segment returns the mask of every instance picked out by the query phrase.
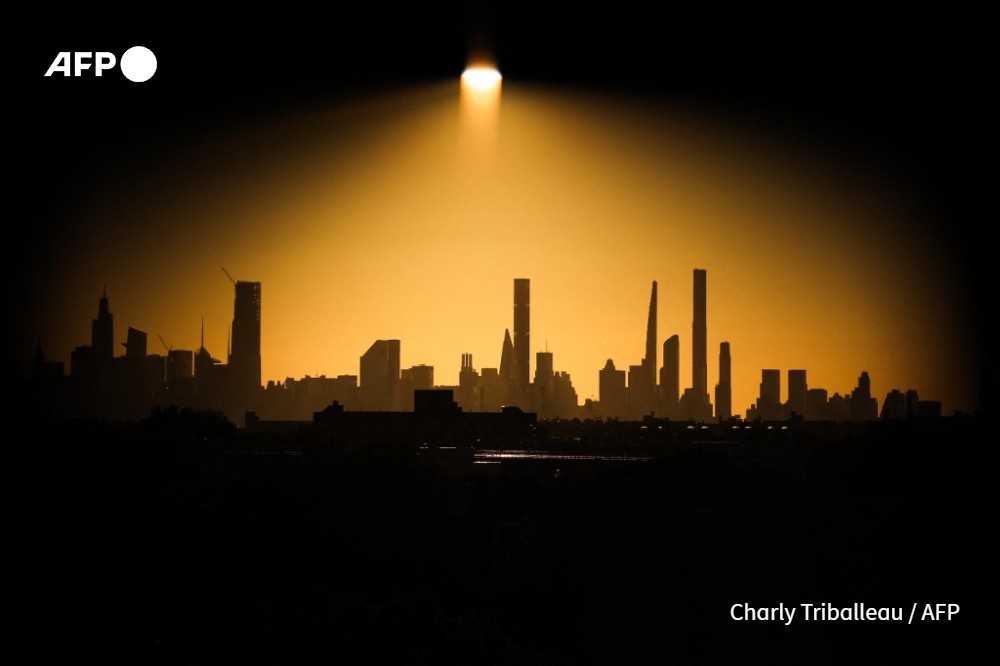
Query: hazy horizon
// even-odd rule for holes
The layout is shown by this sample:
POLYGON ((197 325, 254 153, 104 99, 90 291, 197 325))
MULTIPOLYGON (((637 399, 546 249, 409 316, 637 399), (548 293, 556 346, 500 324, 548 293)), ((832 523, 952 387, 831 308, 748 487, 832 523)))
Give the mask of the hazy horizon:
POLYGON ((115 318, 116 353, 129 325, 149 333, 149 353, 159 353, 159 334, 175 349, 197 349, 203 315, 206 347, 223 362, 232 318, 232 285, 219 269, 223 265, 238 279, 262 282, 262 380, 358 373, 358 359, 375 339, 401 339, 402 366, 433 365, 436 385, 457 385, 461 353, 472 353, 475 369, 499 366, 504 329, 511 328, 513 278, 531 279, 531 374, 537 351, 553 351, 556 371, 569 371, 580 402, 598 398, 598 372, 609 357, 623 370, 642 360, 650 284, 659 282, 658 368, 665 338, 680 335, 681 387, 691 386, 692 270, 707 269, 709 390, 717 383, 719 342, 732 345, 733 412, 742 415, 757 396, 761 368, 781 369, 783 400, 788 369, 807 369, 809 386, 847 394, 866 370, 880 405, 889 389, 917 389, 923 399, 941 400, 944 413, 977 408, 978 358, 972 320, 941 221, 918 193, 877 164, 831 142, 826 144, 689 105, 505 82, 499 116, 491 126, 472 128, 460 109, 458 82, 446 82, 250 121, 151 153, 143 165, 123 165, 74 208, 64 234, 50 240, 29 318, 31 353, 40 338, 47 357, 68 362, 72 347, 89 343, 89 327, 105 284, 115 318))

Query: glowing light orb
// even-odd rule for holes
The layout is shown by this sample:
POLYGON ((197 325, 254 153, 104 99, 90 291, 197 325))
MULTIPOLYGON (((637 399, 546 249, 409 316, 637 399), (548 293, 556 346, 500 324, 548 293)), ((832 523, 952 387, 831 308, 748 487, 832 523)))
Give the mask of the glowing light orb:
POLYGON ((500 73, 494 68, 481 66, 467 68, 462 75, 463 81, 472 88, 479 90, 488 90, 497 86, 502 78, 500 73))

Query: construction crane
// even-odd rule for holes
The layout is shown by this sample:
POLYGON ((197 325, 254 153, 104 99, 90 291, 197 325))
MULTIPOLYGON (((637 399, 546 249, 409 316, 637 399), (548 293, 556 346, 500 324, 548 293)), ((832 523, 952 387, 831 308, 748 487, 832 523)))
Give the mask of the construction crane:
POLYGON ((168 354, 172 351, 172 347, 169 346, 164 339, 159 333, 157 333, 157 337, 158 337, 165 348, 167 350, 168 354))
POLYGON ((220 266, 221 269, 234 286, 238 283, 237 282, 225 268, 220 266))

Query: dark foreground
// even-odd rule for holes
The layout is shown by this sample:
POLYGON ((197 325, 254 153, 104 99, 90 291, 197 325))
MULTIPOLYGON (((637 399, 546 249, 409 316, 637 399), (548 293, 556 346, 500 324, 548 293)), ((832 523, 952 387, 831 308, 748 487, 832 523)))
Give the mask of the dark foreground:
POLYGON ((34 662, 69 658, 133 664, 463 664, 994 663, 999 634, 995 501, 996 455, 984 436, 988 425, 973 421, 899 425, 822 441, 788 435, 726 445, 678 445, 644 463, 505 463, 488 474, 453 473, 390 450, 369 454, 309 450, 301 455, 235 455, 241 437, 213 419, 181 416, 135 426, 65 425, 49 429, 9 471, 15 478, 14 600, 18 633, 28 642, 34 662), (919 609, 914 622, 805 622, 800 609, 792 623, 733 621, 729 608, 744 602, 755 608, 809 603, 919 609), (918 620, 926 604, 960 604, 952 620, 918 620))

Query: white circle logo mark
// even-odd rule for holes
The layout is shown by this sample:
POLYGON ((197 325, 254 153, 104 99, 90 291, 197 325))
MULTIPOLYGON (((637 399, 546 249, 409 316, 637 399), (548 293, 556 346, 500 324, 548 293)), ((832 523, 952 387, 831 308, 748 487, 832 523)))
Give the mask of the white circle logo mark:
POLYGON ((144 82, 148 80, 155 74, 157 67, 157 61, 155 56, 151 50, 142 46, 135 46, 130 48, 121 56, 120 63, 120 67, 123 75, 132 82, 144 82))

